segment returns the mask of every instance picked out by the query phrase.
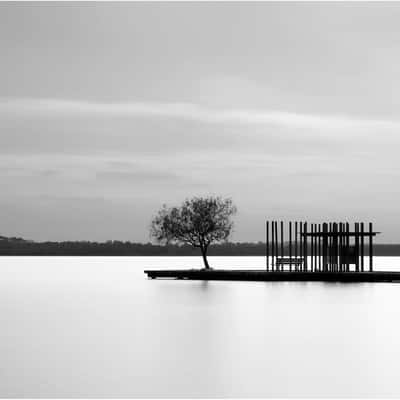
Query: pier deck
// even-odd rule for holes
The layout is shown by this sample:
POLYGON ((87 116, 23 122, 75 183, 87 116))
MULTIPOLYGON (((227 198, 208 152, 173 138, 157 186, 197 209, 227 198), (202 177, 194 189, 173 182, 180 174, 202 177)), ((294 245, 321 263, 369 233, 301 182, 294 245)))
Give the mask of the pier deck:
POLYGON ((277 271, 272 272, 263 270, 221 270, 223 269, 213 270, 186 269, 182 270, 144 270, 148 278, 155 279, 163 278, 168 279, 207 280, 247 281, 311 281, 334 282, 396 282, 400 283, 400 272, 383 271, 365 272, 319 272, 277 271))

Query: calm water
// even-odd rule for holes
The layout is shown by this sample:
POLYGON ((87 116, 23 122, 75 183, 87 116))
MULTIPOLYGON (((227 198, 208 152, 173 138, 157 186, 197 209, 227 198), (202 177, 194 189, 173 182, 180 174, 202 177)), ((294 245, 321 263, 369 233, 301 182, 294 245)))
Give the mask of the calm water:
MULTIPOLYGON (((279 397, 400 396, 400 284, 379 283, 363 284, 170 281, 147 281, 143 268, 201 267, 201 259, 177 257, 164 258, 134 257, 129 258, 3 257, 0 261, 0 397, 279 397)), ((217 257, 210 260, 215 267, 262 267, 265 259, 258 257, 217 257)), ((379 269, 400 269, 400 258, 379 258, 375 261, 379 269)))

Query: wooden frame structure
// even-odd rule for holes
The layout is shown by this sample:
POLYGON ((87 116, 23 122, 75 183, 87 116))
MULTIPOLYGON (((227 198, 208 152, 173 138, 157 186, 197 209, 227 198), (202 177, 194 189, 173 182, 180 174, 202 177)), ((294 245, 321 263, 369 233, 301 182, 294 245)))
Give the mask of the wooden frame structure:
POLYGON ((287 223, 288 242, 285 241, 284 221, 266 221, 266 271, 283 271, 285 265, 289 265, 289 271, 316 272, 350 272, 353 264, 355 273, 367 271, 365 263, 365 256, 368 256, 368 272, 373 272, 373 239, 379 232, 374 232, 372 223, 368 223, 368 230, 364 229, 364 223, 355 222, 353 231, 351 231, 349 222, 326 222, 321 224, 293 221, 287 223), (366 246, 364 239, 368 239, 368 245, 366 246))

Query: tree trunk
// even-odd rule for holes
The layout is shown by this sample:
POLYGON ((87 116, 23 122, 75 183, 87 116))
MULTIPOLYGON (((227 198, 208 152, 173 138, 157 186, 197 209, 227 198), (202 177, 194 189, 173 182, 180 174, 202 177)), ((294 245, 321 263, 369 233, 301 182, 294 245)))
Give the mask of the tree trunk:
POLYGON ((205 268, 206 269, 210 269, 210 266, 209 266, 206 253, 207 253, 207 248, 201 248, 201 251, 202 255, 205 268))

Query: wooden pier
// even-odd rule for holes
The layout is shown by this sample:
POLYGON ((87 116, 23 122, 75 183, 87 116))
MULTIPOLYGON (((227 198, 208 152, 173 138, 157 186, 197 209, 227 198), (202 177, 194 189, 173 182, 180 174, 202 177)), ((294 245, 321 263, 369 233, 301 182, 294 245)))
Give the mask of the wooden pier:
POLYGON ((400 282, 400 272, 384 271, 373 271, 373 238, 381 232, 374 232, 372 223, 367 224, 369 229, 365 229, 364 223, 354 222, 354 230, 351 231, 349 222, 328 222, 316 224, 299 221, 288 222, 286 232, 284 221, 266 221, 266 262, 264 270, 209 270, 205 269, 165 270, 144 270, 150 279, 163 278, 197 280, 229 280, 252 281, 310 281, 333 282, 400 282), (368 261, 368 267, 365 263, 365 257, 368 261))
POLYGON ((186 269, 182 270, 144 270, 149 278, 154 279, 207 280, 244 281, 301 281, 340 282, 350 282, 355 283, 360 282, 396 282, 400 283, 400 272, 381 271, 367 272, 315 272, 285 271, 247 270, 213 270, 186 269))

